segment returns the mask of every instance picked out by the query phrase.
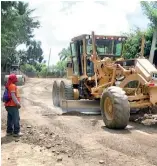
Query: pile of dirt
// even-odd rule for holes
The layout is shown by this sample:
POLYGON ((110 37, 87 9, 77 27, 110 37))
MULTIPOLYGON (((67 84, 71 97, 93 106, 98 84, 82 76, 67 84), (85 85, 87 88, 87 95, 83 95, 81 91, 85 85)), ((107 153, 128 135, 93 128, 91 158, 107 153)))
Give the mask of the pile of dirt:
POLYGON ((67 154, 69 158, 70 157, 79 157, 81 153, 81 156, 85 155, 84 154, 83 149, 80 145, 73 142, 73 141, 59 135, 53 131, 48 128, 44 126, 32 126, 26 123, 27 122, 22 122, 22 124, 23 124, 21 129, 24 134, 24 136, 20 138, 20 141, 24 143, 35 145, 37 145, 43 148, 48 149, 53 153, 57 154, 55 155, 63 154, 67 154))
POLYGON ((140 122, 143 124, 148 126, 152 125, 157 126, 157 115, 147 114, 146 113, 143 117, 142 121, 140 122))
POLYGON ((150 114, 146 113, 144 114, 139 114, 131 115, 130 120, 130 121, 139 123, 144 125, 153 127, 157 127, 157 114, 150 114))

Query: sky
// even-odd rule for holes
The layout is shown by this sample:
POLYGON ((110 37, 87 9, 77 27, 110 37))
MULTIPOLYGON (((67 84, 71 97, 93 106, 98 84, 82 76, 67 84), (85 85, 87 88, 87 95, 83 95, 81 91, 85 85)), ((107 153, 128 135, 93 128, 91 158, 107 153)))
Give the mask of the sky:
POLYGON ((136 0, 117 0, 95 1, 89 0, 81 1, 53 1, 43 0, 39 1, 35 0, 28 0, 30 8, 34 8, 36 9, 33 14, 33 16, 38 16, 38 20, 40 21, 41 27, 34 31, 35 39, 42 41, 42 47, 44 54, 44 59, 48 61, 49 53, 51 47, 50 65, 55 64, 59 61, 58 53, 64 48, 68 48, 71 38, 72 38, 78 35, 85 34, 91 34, 91 31, 95 31, 95 34, 112 35, 119 35, 123 32, 128 32, 135 26, 139 27, 144 30, 147 26, 149 22, 145 15, 144 16, 140 6, 140 2, 136 0))

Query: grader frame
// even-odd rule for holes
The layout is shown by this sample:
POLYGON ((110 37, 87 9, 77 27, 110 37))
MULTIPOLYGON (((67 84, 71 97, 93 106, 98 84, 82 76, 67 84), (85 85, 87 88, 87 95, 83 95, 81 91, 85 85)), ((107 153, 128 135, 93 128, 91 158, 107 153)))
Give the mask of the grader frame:
MULTIPOLYGON (((72 43, 77 42, 82 44, 76 46, 76 55, 72 55, 71 59, 67 65, 67 80, 61 81, 60 83, 54 82, 53 87, 53 102, 55 106, 60 106, 63 108, 68 108, 68 106, 74 108, 73 102, 78 101, 77 106, 84 105, 88 102, 87 107, 92 109, 94 107, 94 103, 100 103, 100 107, 103 120, 105 124, 108 128, 125 128, 128 123, 130 115, 130 108, 139 108, 151 107, 157 105, 157 70, 148 60, 143 57, 144 51, 144 38, 142 38, 140 57, 136 59, 126 60, 122 57, 123 47, 126 37, 124 36, 104 36, 96 35, 92 31, 92 35, 88 38, 88 35, 82 35, 78 37, 72 39, 72 43), (121 45, 120 52, 116 56, 114 44, 121 39, 121 45), (92 51, 90 57, 87 53, 87 46, 91 39, 92 51), (88 62, 91 64, 89 70, 93 67, 94 71, 92 75, 90 75, 87 68, 88 62), (108 48, 110 47, 110 52, 105 52, 105 47, 107 45, 106 38, 108 42, 112 43, 108 48), (99 50, 103 50, 103 57, 100 53, 99 50), (80 50, 80 46, 82 46, 82 53, 80 50), (101 42, 101 49, 100 49, 99 45, 101 42), (102 45, 104 44, 104 49, 102 49, 102 45), (95 42, 98 41, 98 44, 95 42)), ((71 45, 71 49, 73 52, 72 44, 71 45)))

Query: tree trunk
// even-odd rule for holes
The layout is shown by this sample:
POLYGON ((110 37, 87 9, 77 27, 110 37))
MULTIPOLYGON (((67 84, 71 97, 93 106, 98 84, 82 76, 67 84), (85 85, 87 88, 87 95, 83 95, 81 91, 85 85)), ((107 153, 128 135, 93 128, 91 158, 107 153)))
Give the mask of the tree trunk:
POLYGON ((154 29, 153 37, 151 47, 149 59, 149 60, 153 65, 154 53, 156 45, 157 37, 157 29, 154 29))

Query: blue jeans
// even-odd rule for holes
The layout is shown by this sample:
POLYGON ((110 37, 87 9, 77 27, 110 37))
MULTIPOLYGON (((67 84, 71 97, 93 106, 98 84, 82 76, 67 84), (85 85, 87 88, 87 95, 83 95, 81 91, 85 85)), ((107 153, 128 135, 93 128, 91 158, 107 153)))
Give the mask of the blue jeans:
POLYGON ((19 121, 20 123, 19 109, 17 107, 9 106, 11 107, 6 107, 7 113, 8 111, 7 120, 7 133, 11 133, 18 134, 20 131, 20 125, 19 121))

